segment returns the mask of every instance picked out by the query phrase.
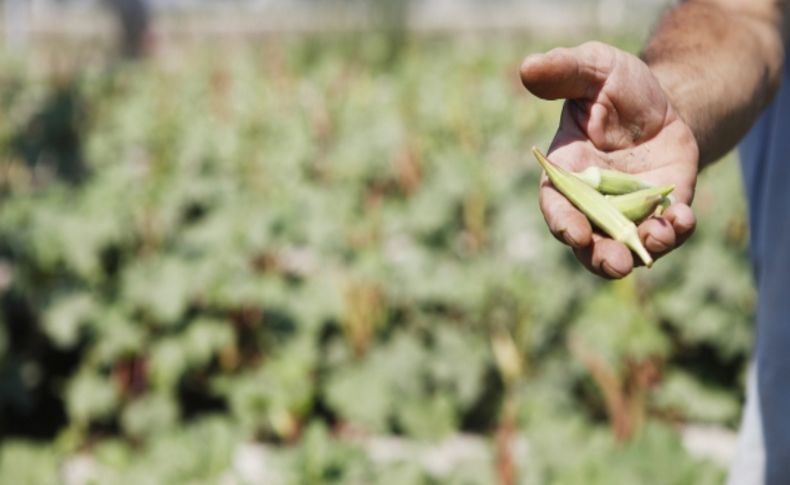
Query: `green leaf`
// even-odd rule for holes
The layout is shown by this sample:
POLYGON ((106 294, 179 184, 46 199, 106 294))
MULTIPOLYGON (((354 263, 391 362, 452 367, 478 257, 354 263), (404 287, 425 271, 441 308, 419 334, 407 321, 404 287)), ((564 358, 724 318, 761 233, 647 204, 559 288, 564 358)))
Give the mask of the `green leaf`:
POLYGON ((60 464, 56 452, 51 447, 38 445, 31 442, 19 441, 6 441, 0 447, 0 483, 9 484, 19 484, 54 485, 62 482, 58 472, 60 464))
POLYGON ((735 423, 739 414, 740 406, 737 397, 723 389, 713 387, 701 380, 681 371, 675 371, 668 374, 663 383, 654 393, 654 401, 657 408, 673 413, 680 413, 685 419, 696 422, 705 422, 731 424, 735 423))
POLYGON ((44 316, 43 327, 49 338, 60 348, 73 348, 78 342, 82 330, 94 315, 97 305, 92 294, 87 292, 81 292, 68 295, 57 299, 53 305, 48 308, 44 316))
POLYGON ((82 370, 69 383, 66 389, 65 397, 69 418, 78 424, 83 425, 93 421, 100 421, 111 417, 118 405, 118 396, 113 384, 110 379, 87 370, 82 370))
POLYGON ((179 415, 178 405, 171 396, 155 393, 146 395, 133 401, 123 409, 121 416, 121 425, 125 433, 134 437, 144 437, 150 434, 166 432, 177 423, 179 415))

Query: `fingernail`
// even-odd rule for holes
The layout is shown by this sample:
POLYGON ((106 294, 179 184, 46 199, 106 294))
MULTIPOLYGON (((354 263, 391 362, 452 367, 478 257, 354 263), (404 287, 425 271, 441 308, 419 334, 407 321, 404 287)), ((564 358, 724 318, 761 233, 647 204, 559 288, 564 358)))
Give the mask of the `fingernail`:
POLYGON ((579 243, 577 241, 570 233, 567 228, 563 228, 560 232, 561 232, 563 240, 570 246, 576 248, 580 247, 579 243))
POLYGON ((535 53, 528 55, 524 60, 522 64, 523 65, 524 65, 530 62, 533 62, 543 57, 545 55, 542 53, 535 53))
POLYGON ((657 239, 653 235, 649 234, 645 238, 645 244, 651 252, 662 252, 668 250, 669 246, 663 242, 657 239))
POLYGON ((522 63, 521 66, 521 72, 524 73, 525 69, 531 64, 538 62, 544 55, 539 53, 537 54, 532 54, 526 57, 522 63))
POLYGON ((628 273, 623 273, 614 269, 607 260, 603 260, 601 264, 601 268, 609 275, 616 278, 621 278, 625 277, 628 273))

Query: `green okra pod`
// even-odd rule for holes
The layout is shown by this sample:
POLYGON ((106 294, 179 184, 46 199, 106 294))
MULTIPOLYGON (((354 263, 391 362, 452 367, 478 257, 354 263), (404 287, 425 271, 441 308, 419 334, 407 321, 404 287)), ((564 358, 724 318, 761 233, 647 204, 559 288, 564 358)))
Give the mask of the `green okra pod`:
POLYGON ((636 222, 641 220, 653 214, 659 206, 663 203, 665 199, 674 189, 674 185, 665 185, 667 186, 654 187, 640 190, 626 194, 606 197, 619 211, 629 219, 636 222))
POLYGON ((661 215, 670 207, 673 202, 672 198, 669 196, 664 196, 666 197, 662 197, 662 199, 659 204, 659 206, 656 212, 657 215, 661 215))
POLYGON ((617 210, 611 202, 593 188, 576 177, 571 173, 552 163, 543 155, 537 147, 533 147, 532 152, 546 173, 553 185, 595 224, 599 228, 614 239, 623 243, 638 255, 647 267, 651 266, 653 262, 652 258, 640 240, 636 225, 617 210))
POLYGON ((595 166, 591 166, 582 171, 573 174, 598 191, 604 194, 616 195, 625 194, 644 189, 650 188, 652 186, 639 178, 627 173, 618 171, 605 169, 595 166))

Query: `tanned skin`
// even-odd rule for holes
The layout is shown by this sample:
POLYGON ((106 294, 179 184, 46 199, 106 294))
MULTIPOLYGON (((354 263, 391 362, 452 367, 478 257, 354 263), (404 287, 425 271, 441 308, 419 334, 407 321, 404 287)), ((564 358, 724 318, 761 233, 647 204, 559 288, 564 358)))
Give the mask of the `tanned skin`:
MULTIPOLYGON (((779 87, 784 57, 784 37, 787 16, 784 0, 689 0, 672 9, 659 24, 641 58, 603 43, 591 42, 569 49, 561 48, 527 57, 521 67, 522 82, 529 91, 543 99, 565 99, 560 125, 549 150, 550 160, 576 172, 592 164, 629 172, 657 185, 674 184, 673 203, 661 217, 651 217, 639 225, 639 234, 649 252, 658 258, 678 246, 692 234, 696 223, 691 207, 698 170, 726 153, 742 138, 779 87)), ((579 260, 592 272, 607 278, 622 278, 631 272, 636 262, 626 246, 593 230, 587 218, 544 178, 540 190, 540 206, 550 230, 558 239, 571 247, 579 260)))

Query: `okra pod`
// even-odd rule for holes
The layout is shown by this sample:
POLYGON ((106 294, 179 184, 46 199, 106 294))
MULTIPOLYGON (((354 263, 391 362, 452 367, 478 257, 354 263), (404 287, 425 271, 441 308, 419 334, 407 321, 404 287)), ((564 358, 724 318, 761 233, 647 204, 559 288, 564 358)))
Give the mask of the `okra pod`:
POLYGON ((606 196, 607 200, 611 203, 624 215, 629 219, 636 222, 645 218, 654 213, 657 207, 662 204, 666 196, 674 190, 674 185, 666 185, 668 186, 655 187, 641 190, 627 194, 614 196, 606 196))
POLYGON ((532 152, 546 173, 552 184, 595 224, 599 228, 614 239, 623 243, 638 255, 647 267, 651 266, 653 262, 652 258, 640 240, 636 225, 617 210, 611 202, 593 188, 571 173, 552 163, 543 155, 537 147, 533 147, 532 152))
POLYGON ((664 196, 666 197, 663 197, 656 212, 657 215, 661 215, 670 207, 673 202, 672 197, 668 196, 664 196))
POLYGON ((644 189, 650 188, 651 186, 637 177, 623 172, 605 169, 595 166, 591 166, 580 172, 574 173, 574 175, 598 191, 604 194, 616 195, 625 194, 644 189))

